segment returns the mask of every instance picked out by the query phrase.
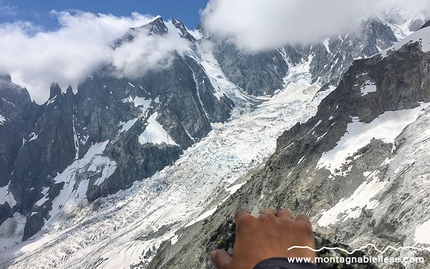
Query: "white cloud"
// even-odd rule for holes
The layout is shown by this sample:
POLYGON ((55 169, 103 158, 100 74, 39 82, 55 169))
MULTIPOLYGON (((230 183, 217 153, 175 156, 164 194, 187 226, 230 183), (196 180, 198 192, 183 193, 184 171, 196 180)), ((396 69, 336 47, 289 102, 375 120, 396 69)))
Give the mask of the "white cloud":
POLYGON ((104 64, 112 63, 124 75, 130 75, 136 71, 143 72, 151 68, 165 67, 169 62, 170 53, 175 50, 172 46, 163 42, 162 38, 153 36, 139 37, 129 44, 114 51, 111 46, 117 39, 123 36, 130 27, 138 27, 149 23, 153 18, 134 13, 129 17, 116 17, 112 15, 96 14, 77 11, 71 12, 52 12, 58 19, 62 27, 57 31, 46 32, 27 22, 19 22, 12 24, 0 24, 0 31, 0 69, 8 70, 14 82, 27 88, 35 101, 41 103, 47 100, 49 93, 49 85, 53 82, 57 82, 64 90, 70 83, 76 91, 77 85, 94 70, 104 64), (146 63, 137 63, 142 60, 146 63))
POLYGON ((324 37, 338 34, 346 30, 360 18, 377 15, 389 7, 398 5, 415 10, 428 9, 428 0, 349 0, 260 0, 210 0, 206 8, 202 13, 203 22, 210 32, 226 37, 233 41, 241 48, 245 50, 256 51, 270 49, 289 43, 307 43, 317 41, 324 37))
POLYGON ((3 5, 2 1, 0 1, 0 14, 4 16, 15 16, 16 14, 16 7, 12 6, 3 5))
POLYGON ((181 53, 189 48, 189 42, 173 32, 177 29, 175 28, 169 27, 170 34, 162 36, 160 35, 149 35, 149 29, 145 28, 136 29, 133 41, 123 44, 112 52, 112 63, 118 76, 135 77, 140 75, 150 70, 162 69, 170 66, 174 58, 174 51, 181 53))

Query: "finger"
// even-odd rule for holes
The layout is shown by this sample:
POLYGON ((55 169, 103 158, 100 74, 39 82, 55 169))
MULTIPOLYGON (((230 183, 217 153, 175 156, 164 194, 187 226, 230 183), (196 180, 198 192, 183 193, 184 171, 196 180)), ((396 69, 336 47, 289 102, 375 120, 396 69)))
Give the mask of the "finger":
POLYGON ((309 219, 306 215, 300 214, 298 215, 297 215, 295 219, 296 221, 308 223, 310 226, 311 224, 311 223, 309 219))
POLYGON ((237 211, 235 215, 235 220, 237 224, 242 217, 246 216, 251 214, 247 211, 245 210, 240 210, 238 211, 237 211))
POLYGON ((220 249, 218 249, 211 252, 211 259, 218 269, 226 269, 231 268, 232 257, 231 257, 229 253, 224 250, 220 249))
POLYGON ((276 215, 278 217, 291 219, 292 221, 293 217, 291 211, 287 209, 288 210, 279 210, 276 215))
POLYGON ((260 215, 272 215, 276 216, 276 211, 275 211, 272 209, 267 209, 263 211, 260 215))
POLYGON ((258 218, 261 221, 265 222, 267 225, 267 221, 269 223, 273 223, 273 222, 276 218, 276 212, 274 210, 270 209, 265 209, 258 218))

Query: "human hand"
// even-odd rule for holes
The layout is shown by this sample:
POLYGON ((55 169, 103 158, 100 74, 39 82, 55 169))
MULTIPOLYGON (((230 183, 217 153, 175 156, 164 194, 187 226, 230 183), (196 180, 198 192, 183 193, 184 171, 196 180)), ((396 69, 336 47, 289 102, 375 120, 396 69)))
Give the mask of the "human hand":
POLYGON ((306 246, 315 249, 315 240, 309 218, 303 215, 298 215, 293 220, 292 213, 288 210, 281 210, 277 212, 273 210, 266 210, 257 218, 253 217, 248 211, 238 211, 235 216, 236 224, 236 236, 232 256, 224 250, 214 250, 211 254, 211 259, 219 269, 252 269, 258 262, 271 258, 283 258, 287 257, 306 258, 310 258, 313 262, 316 255, 314 251, 304 248, 298 248, 288 249, 294 246, 306 246))

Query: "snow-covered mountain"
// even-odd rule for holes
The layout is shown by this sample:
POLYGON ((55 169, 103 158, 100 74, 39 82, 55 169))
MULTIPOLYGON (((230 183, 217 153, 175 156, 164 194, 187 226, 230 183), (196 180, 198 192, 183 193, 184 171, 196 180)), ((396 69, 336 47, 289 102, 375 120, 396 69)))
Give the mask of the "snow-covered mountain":
MULTIPOLYGON (((144 267, 152 260, 163 241, 170 242, 163 245, 151 268, 200 268, 206 254, 204 246, 182 247, 193 243, 191 235, 204 241, 198 232, 205 227, 208 238, 225 219, 222 212, 234 211, 243 202, 254 212, 263 207, 285 206, 311 214, 322 230, 333 226, 343 237, 332 239, 353 245, 358 243, 344 234, 353 224, 338 223, 337 218, 353 222, 365 206, 368 210, 385 209, 366 194, 374 196, 386 189, 403 196, 400 190, 392 190, 378 167, 402 166, 401 146, 416 142, 398 142, 394 151, 391 145, 409 123, 424 126, 426 104, 429 100, 426 61, 430 44, 428 28, 421 30, 389 49, 396 42, 414 30, 415 24, 424 25, 424 19, 363 19, 355 33, 323 40, 320 44, 301 46, 286 46, 273 51, 254 54, 244 54, 227 40, 208 34, 202 25, 199 36, 194 36, 177 20, 166 22, 158 17, 150 24, 131 29, 112 46, 119 51, 144 36, 181 38, 185 41, 160 68, 129 77, 115 75, 114 66, 108 65, 88 77, 79 87, 75 95, 70 87, 64 92, 54 83, 48 100, 42 106, 32 103, 27 91, 13 83, 9 75, 0 76, 0 246, 0 262, 4 268, 113 268, 144 267), (201 225, 208 216, 216 220, 213 224, 201 225), (283 196, 281 188, 297 194, 283 196), (364 153, 381 150, 377 157, 364 153), (321 191, 313 194, 312 183, 321 191), (281 201, 279 197, 290 197, 289 201, 281 201), (389 130, 375 133, 381 127, 389 130), (322 189, 331 194, 327 198, 322 189)), ((374 226, 379 227, 378 240, 389 225, 376 218, 374 226)), ((402 241, 428 243, 395 235, 389 243, 402 241)), ((424 221, 424 215, 417 212, 415 222, 424 221)), ((378 203, 395 204, 383 196, 378 203)))

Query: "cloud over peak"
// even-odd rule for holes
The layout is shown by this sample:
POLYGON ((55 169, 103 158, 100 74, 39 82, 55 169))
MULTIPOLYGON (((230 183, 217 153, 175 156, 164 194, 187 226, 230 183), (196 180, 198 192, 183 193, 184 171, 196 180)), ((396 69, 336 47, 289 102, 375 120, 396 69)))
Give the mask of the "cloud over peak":
POLYGON ((168 68, 173 61, 175 52, 181 53, 189 48, 189 41, 180 37, 176 28, 169 22, 167 26, 169 33, 164 35, 156 34, 150 34, 150 28, 144 27, 137 28, 133 30, 133 40, 123 43, 112 51, 111 58, 111 64, 115 71, 114 75, 121 77, 123 76, 132 78, 140 76, 150 70, 155 70, 168 68))
POLYGON ((349 1, 341 0, 239 0, 232 1, 227 0, 210 0, 205 10, 202 11, 202 19, 207 29, 213 33, 231 40, 241 49, 251 51, 268 50, 290 43, 312 43, 326 37, 339 34, 351 28, 360 18, 376 16, 391 6, 402 6, 414 11, 428 9, 429 5, 426 0, 353 0, 349 1))
MULTIPOLYGON (((135 13, 128 17, 119 17, 103 14, 95 14, 79 11, 70 11, 62 12, 52 11, 51 14, 57 18, 61 26, 58 30, 48 31, 28 22, 21 22, 0 24, 0 69, 10 73, 14 82, 27 88, 35 101, 41 103, 49 97, 49 86, 55 81, 64 89, 70 84, 76 90, 78 84, 98 68, 105 65, 111 65, 117 76, 135 77, 151 70, 169 67, 175 53, 189 49, 189 42, 180 36, 172 23, 166 23, 169 30, 169 35, 149 35, 146 28, 138 27, 150 23, 154 18, 135 13), (134 39, 117 47, 111 46, 128 31, 132 26, 140 29, 134 39)), ((244 51, 256 52, 273 49, 288 43, 308 43, 318 41, 322 38, 340 33, 346 30, 360 18, 372 16, 382 13, 390 6, 404 6, 413 13, 417 10, 429 10, 428 0, 273 0, 210 0, 207 6, 201 13, 204 25, 211 32, 219 36, 228 38, 244 51)), ((0 13, 2 8, 0 0, 0 13)))
POLYGON ((134 13, 129 17, 117 17, 112 15, 96 14, 78 11, 57 12, 53 10, 52 15, 57 17, 62 27, 55 31, 44 31, 38 27, 28 22, 19 22, 12 24, 0 24, 0 51, 7 52, 0 54, 0 69, 9 71, 14 82, 28 89, 33 99, 39 103, 46 101, 49 95, 49 85, 53 82, 57 82, 62 88, 66 88, 70 83, 74 88, 95 70, 103 65, 112 65, 116 71, 118 76, 132 76, 138 72, 145 72, 150 69, 166 67, 169 63, 171 55, 175 50, 178 44, 184 48, 184 43, 176 42, 169 37, 151 36, 143 33, 133 40, 114 49, 112 45, 132 27, 138 27, 150 23, 154 18, 134 13))

